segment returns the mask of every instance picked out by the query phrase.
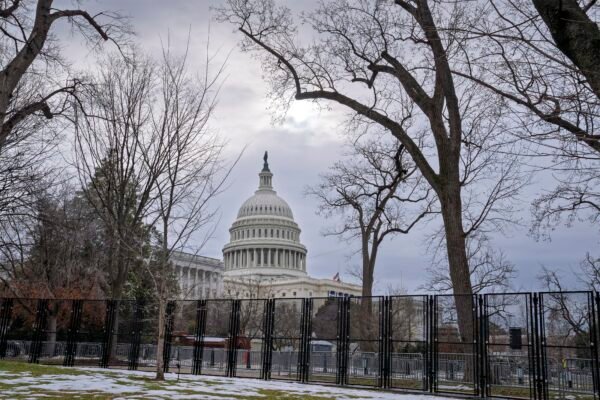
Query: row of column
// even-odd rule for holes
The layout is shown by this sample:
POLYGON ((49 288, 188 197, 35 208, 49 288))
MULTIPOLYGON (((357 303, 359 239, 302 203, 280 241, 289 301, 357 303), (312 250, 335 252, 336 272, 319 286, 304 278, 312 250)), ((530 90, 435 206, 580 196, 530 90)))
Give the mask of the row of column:
POLYGON ((196 268, 176 266, 176 272, 182 293, 184 298, 213 298, 219 295, 220 276, 221 274, 217 272, 202 270, 196 268))
POLYGON ((305 270, 306 266, 305 254, 301 252, 292 250, 264 248, 259 248, 255 249, 243 249, 230 251, 225 254, 225 266, 230 269, 239 268, 262 267, 278 267, 294 269, 305 270))

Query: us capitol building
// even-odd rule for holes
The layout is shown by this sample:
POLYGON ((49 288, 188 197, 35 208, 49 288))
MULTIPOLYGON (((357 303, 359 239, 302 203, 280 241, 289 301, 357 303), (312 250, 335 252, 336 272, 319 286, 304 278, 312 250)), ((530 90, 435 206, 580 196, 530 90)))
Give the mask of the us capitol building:
MULTIPOLYGON (((223 260, 220 264, 222 272, 215 270, 215 260, 200 256, 199 263, 189 262, 185 265, 174 262, 182 289, 198 286, 203 287, 203 282, 194 280, 198 275, 198 270, 204 268, 202 264, 207 264, 206 260, 213 260, 208 267, 215 282, 211 282, 211 290, 207 291, 210 297, 258 298, 279 297, 301 297, 360 296, 361 286, 342 282, 337 274, 333 279, 319 279, 311 277, 307 274, 307 250, 300 240, 301 229, 295 221, 290 207, 286 201, 277 195, 272 183, 273 175, 269 168, 266 151, 263 167, 259 174, 258 190, 241 205, 236 219, 229 230, 231 239, 223 248, 223 260)), ((192 290, 186 298, 198 294, 205 295, 205 290, 192 290)))

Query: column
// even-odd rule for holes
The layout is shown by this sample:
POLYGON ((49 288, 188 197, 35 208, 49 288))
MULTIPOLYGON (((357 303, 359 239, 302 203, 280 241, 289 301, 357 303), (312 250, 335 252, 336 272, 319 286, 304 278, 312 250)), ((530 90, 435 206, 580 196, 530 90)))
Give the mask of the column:
POLYGON ((212 294, 212 272, 207 272, 208 283, 209 283, 208 287, 209 291, 207 297, 207 298, 211 298, 212 294))
POLYGON ((269 249, 271 248, 267 249, 267 255, 266 266, 271 266, 271 249, 269 249))
MULTIPOLYGON (((202 297, 205 298, 206 298, 206 272, 204 269, 202 272, 202 297)), ((230 255, 231 257, 231 254, 230 255)))
POLYGON ((257 266, 257 254, 256 249, 253 248, 252 250, 253 254, 253 260, 252 264, 254 268, 255 267, 257 266))
POLYGON ((187 298, 190 294, 191 284, 191 268, 192 267, 188 266, 187 271, 187 285, 186 296, 187 298))

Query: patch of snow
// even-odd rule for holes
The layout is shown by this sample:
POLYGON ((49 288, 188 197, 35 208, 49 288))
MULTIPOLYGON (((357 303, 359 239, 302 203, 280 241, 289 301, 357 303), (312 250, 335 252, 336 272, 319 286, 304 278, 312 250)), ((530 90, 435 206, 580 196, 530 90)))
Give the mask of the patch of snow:
POLYGON ((149 389, 138 379, 143 376, 150 384, 155 374, 151 372, 116 370, 111 370, 96 368, 77 368, 85 374, 77 375, 61 375, 51 374, 34 377, 29 374, 12 374, 4 372, 0 374, 0 382, 15 386, 11 393, 22 395, 31 389, 42 390, 59 393, 64 392, 90 391, 118 396, 127 393, 126 399, 189 399, 218 400, 235 399, 239 396, 261 396, 260 390, 280 391, 292 394, 326 396, 334 400, 347 400, 351 399, 368 400, 440 400, 444 398, 425 394, 411 394, 396 392, 310 384, 289 381, 263 380, 244 378, 231 378, 201 375, 182 375, 178 378, 175 373, 165 373, 166 383, 157 383, 162 387, 149 389), (219 395, 211 396, 211 392, 219 395))

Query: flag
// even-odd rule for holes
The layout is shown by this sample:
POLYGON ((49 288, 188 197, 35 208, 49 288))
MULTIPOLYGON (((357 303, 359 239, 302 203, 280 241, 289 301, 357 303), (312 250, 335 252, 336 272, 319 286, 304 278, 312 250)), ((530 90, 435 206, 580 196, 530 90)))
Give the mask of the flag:
POLYGON ((337 272, 333 278, 333 281, 340 282, 341 282, 340 276, 339 275, 339 271, 338 274, 337 272))

